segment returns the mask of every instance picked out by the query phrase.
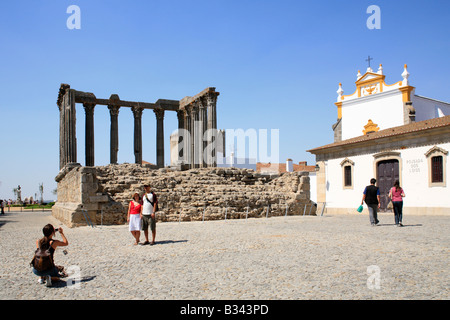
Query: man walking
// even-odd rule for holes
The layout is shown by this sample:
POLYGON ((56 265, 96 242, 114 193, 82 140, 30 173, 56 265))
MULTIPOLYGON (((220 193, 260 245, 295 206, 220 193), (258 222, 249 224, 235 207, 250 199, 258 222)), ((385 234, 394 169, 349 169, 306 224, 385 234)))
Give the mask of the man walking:
POLYGON ((379 188, 375 186, 376 181, 373 177, 370 181, 370 185, 366 187, 363 193, 363 196, 361 204, 362 206, 365 201, 368 207, 370 221, 372 226, 374 226, 380 222, 377 218, 377 211, 379 207, 380 209, 380 193, 379 188))
POLYGON ((155 214, 157 205, 157 199, 155 194, 151 190, 150 185, 144 185, 144 189, 145 191, 142 199, 143 203, 141 209, 142 229, 143 229, 146 241, 142 244, 146 245, 148 244, 155 245, 156 227, 156 218, 155 214), (150 225, 152 233, 152 243, 149 242, 148 233, 148 229, 150 225))

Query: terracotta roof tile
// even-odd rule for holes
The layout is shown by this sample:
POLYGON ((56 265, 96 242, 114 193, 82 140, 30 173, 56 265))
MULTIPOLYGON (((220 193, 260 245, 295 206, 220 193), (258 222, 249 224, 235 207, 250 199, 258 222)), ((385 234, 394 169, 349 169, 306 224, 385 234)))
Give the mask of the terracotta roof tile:
POLYGON ((405 125, 390 128, 370 133, 360 136, 329 144, 319 147, 312 149, 306 151, 313 153, 326 149, 363 142, 375 140, 381 138, 404 135, 405 134, 417 132, 441 127, 450 126, 450 115, 443 117, 420 121, 405 125))
MULTIPOLYGON (((256 165, 256 171, 259 172, 264 172, 265 170, 263 169, 271 169, 270 172, 284 173, 287 172, 286 169, 286 163, 276 163, 278 164, 264 163, 258 162, 256 165)), ((305 161, 303 162, 299 162, 299 164, 293 164, 293 171, 296 172, 300 171, 315 172, 315 166, 308 166, 305 161)), ((265 171, 267 172, 270 170, 265 171)))

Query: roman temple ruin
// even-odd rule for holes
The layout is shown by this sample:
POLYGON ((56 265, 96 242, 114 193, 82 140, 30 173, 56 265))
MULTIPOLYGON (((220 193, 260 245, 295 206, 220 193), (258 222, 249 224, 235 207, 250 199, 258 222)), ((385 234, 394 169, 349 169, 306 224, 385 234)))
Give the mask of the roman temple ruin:
POLYGON ((159 206, 158 221, 176 221, 211 220, 229 218, 242 218, 305 213, 316 214, 316 204, 310 201, 309 179, 308 172, 292 172, 281 174, 262 174, 248 169, 226 168, 218 168, 216 156, 218 151, 224 153, 224 142, 223 131, 217 129, 217 114, 216 107, 219 94, 212 86, 193 96, 187 96, 180 100, 158 99, 155 103, 127 101, 121 100, 117 94, 112 94, 109 99, 99 99, 92 93, 79 91, 70 88, 69 84, 61 84, 57 101, 60 114, 60 170, 55 179, 57 183, 57 201, 52 209, 52 215, 70 227, 92 224, 125 224, 128 204, 134 191, 143 194, 143 184, 150 184, 159 197, 159 206), (108 107, 110 115, 110 164, 103 166, 95 166, 94 151, 94 108, 101 105, 108 107), (118 116, 120 108, 130 108, 134 117, 134 164, 118 164, 118 116), (178 158, 176 166, 164 168, 164 114, 171 111, 176 112, 178 120, 178 158), (156 166, 142 163, 142 113, 148 109, 153 110, 156 120, 156 166), (76 119, 76 103, 82 104, 85 111, 85 166, 77 162, 76 119))

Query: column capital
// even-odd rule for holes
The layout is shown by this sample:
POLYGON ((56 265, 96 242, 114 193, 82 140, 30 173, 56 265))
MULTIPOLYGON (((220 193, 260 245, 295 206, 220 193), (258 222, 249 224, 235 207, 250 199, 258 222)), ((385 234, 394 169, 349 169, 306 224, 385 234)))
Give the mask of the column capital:
POLYGON ((120 106, 112 105, 108 105, 108 108, 111 116, 118 116, 119 112, 120 106))
POLYGON ((194 102, 194 103, 196 107, 200 109, 204 109, 206 106, 203 100, 201 99, 199 99, 194 102))
POLYGON ((90 113, 93 112, 96 105, 95 103, 83 103, 83 107, 84 107, 86 113, 90 113))
POLYGON ((155 108, 154 110, 153 108, 154 113, 155 113, 157 121, 158 120, 163 120, 164 118, 164 116, 165 110, 161 108, 155 108))
POLYGON ((183 109, 178 109, 177 111, 176 109, 177 117, 180 118, 184 118, 186 113, 187 112, 183 109))
POLYGON ((205 95, 206 97, 207 104, 210 105, 214 104, 217 102, 217 98, 218 94, 215 92, 210 92, 205 95))
POLYGON ((191 110, 191 112, 197 113, 199 109, 199 107, 197 103, 195 102, 194 102, 190 104, 191 110))
POLYGON ((185 111, 187 116, 191 116, 193 111, 194 111, 194 107, 193 104, 190 104, 185 106, 185 111))
POLYGON ((139 120, 142 116, 143 108, 139 106, 133 106, 132 108, 131 106, 131 111, 132 111, 135 118, 139 118, 139 120))

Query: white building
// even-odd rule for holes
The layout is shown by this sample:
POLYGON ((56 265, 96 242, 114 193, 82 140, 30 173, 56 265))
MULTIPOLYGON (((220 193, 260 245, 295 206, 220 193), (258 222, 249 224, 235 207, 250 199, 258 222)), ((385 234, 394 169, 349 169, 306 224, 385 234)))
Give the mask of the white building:
POLYGON ((405 65, 401 80, 391 85, 386 84, 381 64, 376 74, 370 67, 363 76, 358 71, 355 93, 343 96, 342 84, 339 84, 337 106, 338 121, 333 125, 334 143, 313 149, 308 151, 316 155, 316 161, 319 168, 317 172, 317 202, 326 202, 328 213, 354 213, 361 202, 362 193, 371 178, 376 178, 381 194, 381 207, 386 210, 388 202, 387 193, 397 178, 407 194, 404 200, 404 214, 450 214, 450 203, 448 183, 447 157, 450 149, 450 104, 440 101, 416 95, 414 87, 409 84, 409 74, 405 65))

